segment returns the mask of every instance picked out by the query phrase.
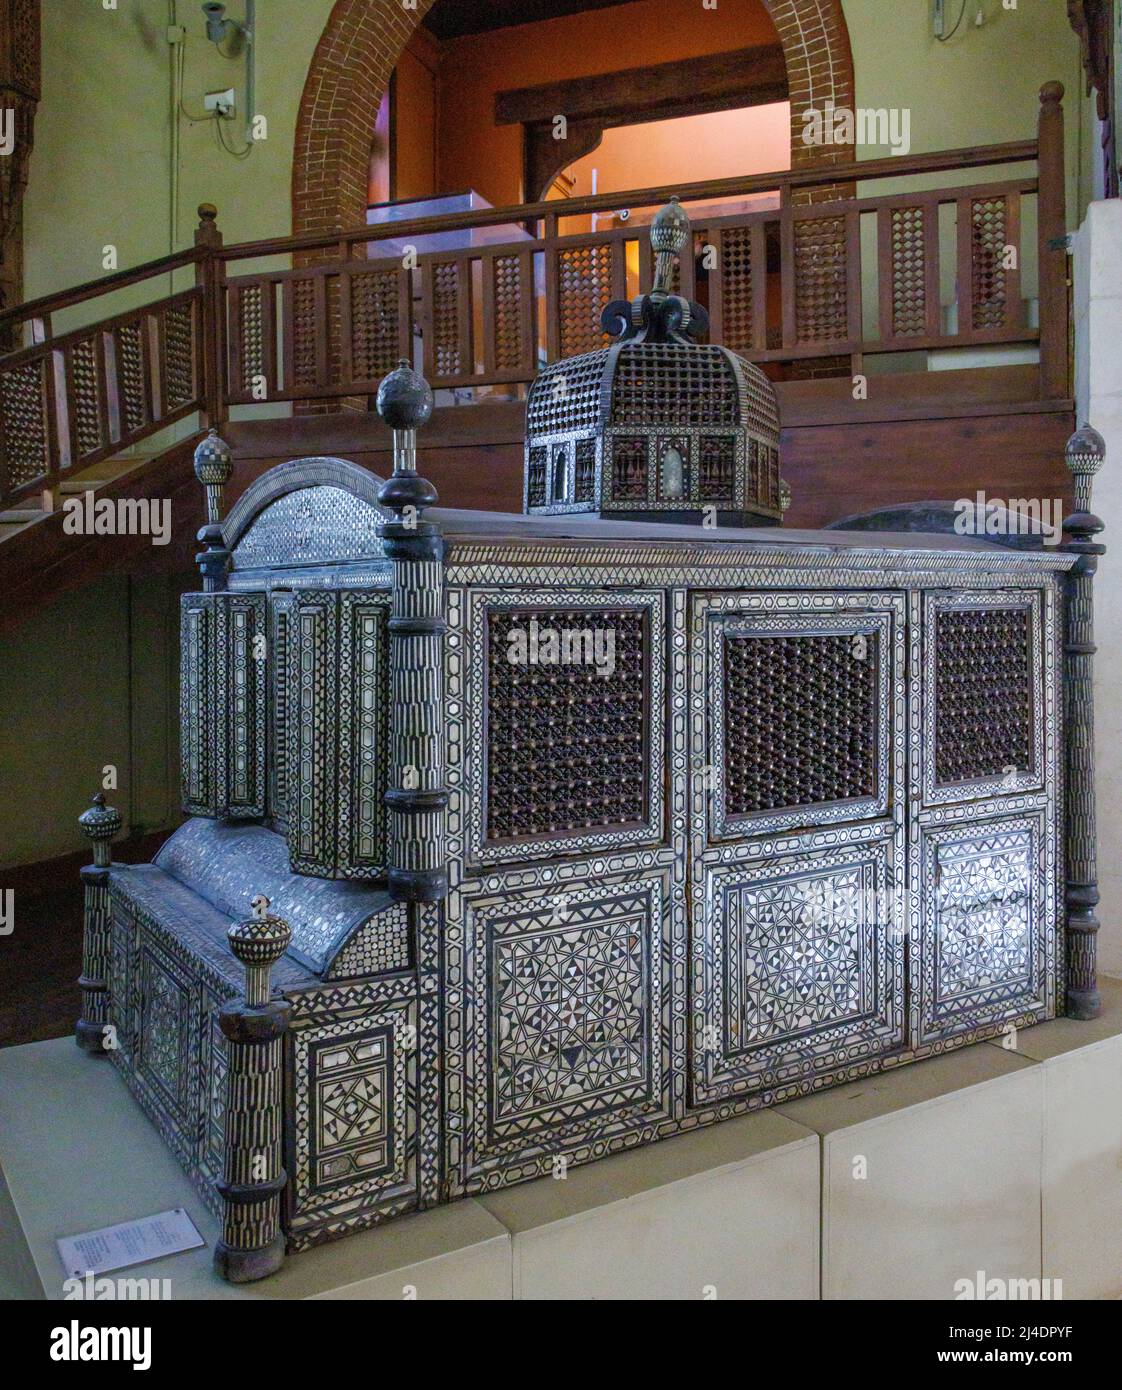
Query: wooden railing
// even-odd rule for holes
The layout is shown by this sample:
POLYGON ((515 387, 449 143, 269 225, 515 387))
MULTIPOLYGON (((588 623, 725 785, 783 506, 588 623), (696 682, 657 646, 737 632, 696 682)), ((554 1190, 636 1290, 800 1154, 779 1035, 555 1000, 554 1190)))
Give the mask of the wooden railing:
POLYGON ((603 230, 567 230, 573 219, 656 208, 675 192, 692 212, 695 256, 683 258, 680 289, 708 307, 714 338, 782 376, 808 369, 858 374, 865 355, 1003 344, 1039 344, 1041 398, 1068 395, 1062 87, 1043 88, 1037 140, 764 175, 438 216, 315 235, 223 246, 212 208, 204 206, 194 249, 0 314, 0 324, 22 323, 25 347, 0 359, 0 501, 55 485, 63 474, 98 461, 197 410, 219 424, 233 405, 368 397, 401 356, 415 360, 436 389, 513 386, 530 381, 543 363, 595 349, 607 341, 598 321, 604 304, 649 287, 652 266, 646 228, 639 215, 603 230), (55 338, 50 318, 76 305, 194 265, 195 287, 55 338), (1036 176, 877 196, 837 196, 851 184, 1036 162, 1036 176), (1023 296, 1024 216, 1035 201, 1039 328, 1030 325, 1023 296), (505 227, 500 243, 408 254, 412 238, 505 227), (945 319, 939 283, 947 253, 955 272, 954 314, 945 319), (285 257, 286 267, 237 273, 239 264, 285 257), (726 213, 713 204, 748 197, 766 206, 726 213), (398 254, 378 256, 378 244, 393 238, 398 254))

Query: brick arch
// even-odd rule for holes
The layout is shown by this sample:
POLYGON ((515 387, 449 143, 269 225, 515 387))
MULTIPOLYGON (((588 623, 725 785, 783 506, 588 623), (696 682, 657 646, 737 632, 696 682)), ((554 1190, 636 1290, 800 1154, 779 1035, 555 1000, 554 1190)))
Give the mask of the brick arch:
MULTIPOLYGON (((337 230, 362 225, 367 204, 370 148, 378 107, 402 51, 434 0, 415 0, 415 8, 406 8, 401 0, 336 0, 312 59, 298 112, 292 176, 293 228, 295 235, 337 230)), ((801 141, 803 111, 832 99, 838 106, 854 106, 853 59, 841 0, 763 0, 783 44, 788 72, 792 118, 792 167, 845 162, 849 152, 835 147, 808 147, 801 141)))

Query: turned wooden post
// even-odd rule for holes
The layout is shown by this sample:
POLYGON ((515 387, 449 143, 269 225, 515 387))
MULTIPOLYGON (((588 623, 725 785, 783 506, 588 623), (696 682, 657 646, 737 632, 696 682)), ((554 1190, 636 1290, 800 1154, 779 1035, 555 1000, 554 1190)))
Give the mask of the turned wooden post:
POLYGON ((285 1000, 271 998, 270 971, 291 942, 291 929, 283 920, 268 913, 269 899, 257 895, 251 902, 253 916, 228 928, 229 948, 245 967, 245 994, 224 1004, 218 1016, 221 1030, 227 1041, 228 1063, 224 1114, 225 1128, 224 1177, 217 1187, 224 1202, 223 1234, 215 1249, 214 1262, 218 1274, 231 1283, 251 1283, 277 1271, 284 1259, 285 1242, 280 1222, 280 1199, 288 1178, 282 1165, 283 1103, 283 1043, 292 1008, 285 1000))
POLYGON ((81 1015, 77 1023, 75 1038, 77 1045, 92 1056, 105 1053, 105 1032, 108 1021, 109 905, 108 883, 111 863, 111 841, 121 828, 122 818, 117 810, 107 805, 104 793, 94 795, 92 806, 79 817, 79 826, 93 847, 94 863, 80 870, 84 888, 82 973, 78 981, 81 992, 81 1015))
POLYGON ((195 244, 203 253, 196 266, 196 283, 201 289, 203 394, 204 408, 208 424, 213 427, 224 419, 223 370, 223 291, 224 265, 216 253, 224 240, 216 224, 217 209, 213 204, 203 203, 198 208, 199 223, 195 233, 195 244))
POLYGON ((381 419, 394 431, 394 471, 379 491, 379 503, 396 515, 379 528, 386 554, 393 562, 393 593, 390 626, 391 708, 393 712, 388 789, 384 798, 390 811, 388 879, 390 893, 399 901, 441 901, 448 893, 448 872, 445 856, 445 825, 448 796, 444 781, 442 681, 444 636, 443 543, 438 525, 421 519, 422 510, 438 500, 434 487, 416 473, 416 430, 432 415, 433 397, 427 382, 404 361, 382 381, 376 400, 381 419))
POLYGON ((1099 924, 1095 911, 1100 897, 1097 884, 1093 680, 1094 653, 1093 582, 1098 558, 1106 549, 1094 539, 1103 529, 1103 522, 1090 511, 1093 478, 1105 459, 1105 444, 1101 435, 1087 424, 1069 439, 1065 460, 1075 482, 1075 512, 1065 520, 1063 550, 1079 557, 1067 578, 1064 684, 1066 759, 1066 886, 1067 1014, 1073 1018, 1090 1020, 1099 1014, 1101 1005, 1096 978, 1096 940, 1099 924))
POLYGON ((1040 395, 1042 399, 1061 399, 1069 396, 1067 254, 1063 240, 1066 236, 1064 122, 1062 103, 1064 88, 1060 82, 1048 82, 1041 88, 1038 133, 1038 261, 1040 337, 1040 395))

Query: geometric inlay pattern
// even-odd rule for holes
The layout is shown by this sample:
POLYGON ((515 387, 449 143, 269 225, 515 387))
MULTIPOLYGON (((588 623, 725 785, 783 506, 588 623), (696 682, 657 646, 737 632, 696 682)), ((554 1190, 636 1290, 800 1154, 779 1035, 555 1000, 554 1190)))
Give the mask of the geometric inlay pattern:
POLYGON ((662 872, 617 881, 558 883, 556 891, 500 892, 494 897, 469 899, 466 934, 470 943, 470 1049, 474 1062, 463 1100, 465 1165, 478 1181, 519 1166, 528 1175, 548 1153, 576 1153, 591 1142, 614 1148, 611 1138, 666 1117, 669 1100, 669 1040, 664 956, 668 876, 662 872))
POLYGON ((495 1039, 495 1115, 501 1122, 579 1099, 582 1104, 630 1086, 645 1084, 647 1068, 645 933, 641 912, 605 923, 592 905, 577 909, 558 928, 498 941, 494 945, 495 1039))
POLYGON ((1031 915, 1034 872, 1032 834, 1027 828, 939 847, 935 892, 936 917, 936 1002, 961 1001, 963 995, 984 993, 989 997, 1008 984, 1028 985, 1032 969, 1033 925, 1031 915))
POLYGON ((803 1081, 820 1073, 900 1049, 906 1039, 904 935, 897 928, 903 920, 904 900, 893 881, 903 867, 902 844, 888 826, 870 825, 850 828, 824 828, 814 837, 829 844, 811 848, 809 835, 757 844, 750 860, 705 871, 704 907, 694 925, 703 935, 695 954, 692 991, 692 1090, 695 1105, 803 1081))
POLYGON ((741 944, 740 972, 733 972, 730 991, 732 1026, 739 1022, 739 1038, 730 1041, 743 1047, 781 1036, 808 1031, 864 1012, 863 975, 873 943, 869 905, 871 865, 854 866, 841 870, 830 870, 792 880, 742 887, 729 901, 733 912, 733 940, 741 944))

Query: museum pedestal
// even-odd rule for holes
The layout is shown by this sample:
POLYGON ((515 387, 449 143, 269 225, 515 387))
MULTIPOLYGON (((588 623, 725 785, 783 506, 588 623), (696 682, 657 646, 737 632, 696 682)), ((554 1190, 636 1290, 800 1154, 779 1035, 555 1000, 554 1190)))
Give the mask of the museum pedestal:
POLYGON ((818 1297, 819 1227, 819 1147, 814 1134, 769 1110, 567 1172, 565 1180, 544 1179, 482 1197, 482 1204, 511 1234, 515 1299, 813 1299, 818 1297))
POLYGON ((1119 1297, 1122 1285, 1122 982, 1105 980, 1102 1018, 1086 1024, 1063 1019, 1019 1032, 1015 1050, 983 1043, 805 1099, 524 1185, 404 1218, 287 1260, 279 1275, 251 1286, 227 1286, 211 1270, 217 1224, 111 1067, 84 1056, 69 1038, 0 1051, 0 1273, 0 1297, 62 1297, 63 1276, 54 1239, 179 1206, 187 1209, 208 1246, 122 1272, 123 1276, 170 1280, 171 1298, 550 1299, 717 1298, 884 1298, 955 1297, 957 1280, 1061 1278, 1063 1297, 1119 1297))

